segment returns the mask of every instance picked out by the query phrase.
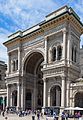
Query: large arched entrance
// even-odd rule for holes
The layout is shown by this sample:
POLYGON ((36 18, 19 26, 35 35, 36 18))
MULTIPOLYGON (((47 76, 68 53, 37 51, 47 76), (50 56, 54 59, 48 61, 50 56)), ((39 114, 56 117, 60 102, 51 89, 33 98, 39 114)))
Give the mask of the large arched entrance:
POLYGON ((57 85, 56 85, 52 87, 50 91, 51 102, 51 106, 61 106, 61 88, 57 85))
POLYGON ((75 96, 75 107, 83 107, 83 92, 77 92, 75 96))
POLYGON ((41 64, 44 60, 43 55, 41 53, 37 52, 33 52, 33 53, 29 55, 25 62, 24 68, 25 74, 26 88, 25 92, 26 91, 25 95, 26 93, 25 98, 25 103, 26 109, 38 109, 42 108, 43 104, 43 83, 42 76, 43 78, 42 74, 43 75, 41 70, 42 66, 41 64))

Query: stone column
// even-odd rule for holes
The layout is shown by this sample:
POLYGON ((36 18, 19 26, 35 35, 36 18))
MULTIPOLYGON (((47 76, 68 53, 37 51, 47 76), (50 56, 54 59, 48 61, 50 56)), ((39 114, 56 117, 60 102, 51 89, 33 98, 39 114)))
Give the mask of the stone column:
POLYGON ((10 105, 10 89, 8 84, 6 85, 7 87, 7 107, 11 106, 10 105))
POLYGON ((50 48, 49 51, 49 63, 53 62, 52 61, 52 48, 50 48))
POLYGON ((71 58, 71 49, 72 51, 71 46, 71 29, 69 25, 69 29, 68 40, 68 51, 67 52, 68 64, 70 64, 71 58))
POLYGON ((12 92, 10 92, 10 106, 14 105, 13 104, 12 97, 12 92))
POLYGON ((8 52, 8 59, 7 70, 8 75, 10 71, 10 56, 8 52))
POLYGON ((65 98, 66 100, 65 95, 65 78, 66 80, 65 76, 62 76, 62 82, 61 95, 61 107, 64 108, 65 106, 65 98))
POLYGON ((17 69, 17 65, 16 60, 14 60, 15 62, 15 72, 17 69))
POLYGON ((21 94, 20 83, 17 83, 17 108, 20 108, 21 106, 21 94))
POLYGON ((44 58, 45 66, 46 68, 47 62, 47 37, 45 37, 45 54, 44 58))
POLYGON ((59 92, 57 88, 56 89, 56 106, 59 106, 59 92))
POLYGON ((43 97, 43 107, 46 107, 46 79, 43 80, 44 84, 43 97))
POLYGON ((18 70, 20 70, 20 62, 21 58, 20 53, 20 46, 18 49, 18 70))
POLYGON ((21 93, 21 106, 22 110, 25 110, 25 88, 26 90, 25 85, 23 80, 22 80, 21 93))
POLYGON ((46 106, 46 79, 43 79, 44 84, 43 93, 43 105, 42 112, 44 115, 44 109, 46 106))
POLYGON ((63 59, 65 62, 66 58, 66 45, 67 47, 66 42, 66 28, 64 28, 63 31, 63 59))
POLYGON ((37 87, 36 78, 34 78, 34 85, 33 98, 33 108, 36 109, 37 105, 36 107, 37 103, 37 87))
POLYGON ((68 80, 66 84, 67 84, 66 97, 66 102, 67 100, 66 105, 68 108, 70 105, 70 100, 69 102, 70 96, 70 81, 68 80))
POLYGON ((48 93, 48 107, 50 107, 50 96, 51 98, 50 94, 50 90, 48 93))
POLYGON ((11 62, 11 74, 13 72, 14 66, 12 59, 11 62))
POLYGON ((3 110, 5 110, 5 96, 3 96, 3 110))

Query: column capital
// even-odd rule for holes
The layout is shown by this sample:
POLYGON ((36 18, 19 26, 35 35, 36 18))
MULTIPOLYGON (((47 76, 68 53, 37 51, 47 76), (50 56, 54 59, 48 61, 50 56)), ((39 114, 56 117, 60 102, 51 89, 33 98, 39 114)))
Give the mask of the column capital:
POLYGON ((19 45, 18 49, 18 52, 21 52, 21 47, 19 45))
POLYGON ((52 47, 49 48, 50 52, 52 52, 52 47))
POLYGON ((62 32, 65 34, 66 34, 67 30, 66 28, 63 28, 62 32))
POLYGON ((45 81, 46 83, 46 78, 42 78, 44 83, 45 81))
POLYGON ((43 37, 45 38, 46 41, 48 38, 48 36, 43 37))
POLYGON ((21 83, 17 82, 17 86, 21 86, 21 83))
POLYGON ((7 88, 10 88, 11 86, 11 84, 6 84, 7 88))
POLYGON ((66 78, 66 76, 61 76, 62 80, 65 80, 66 78))

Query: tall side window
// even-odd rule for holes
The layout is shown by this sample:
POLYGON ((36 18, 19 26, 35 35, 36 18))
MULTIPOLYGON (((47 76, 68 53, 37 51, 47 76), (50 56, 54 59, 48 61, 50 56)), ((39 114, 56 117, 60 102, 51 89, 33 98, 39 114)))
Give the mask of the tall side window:
POLYGON ((74 58, 74 62, 76 62, 76 59, 77 55, 76 57, 77 51, 75 46, 74 55, 75 53, 74 58))
POLYGON ((62 57, 62 48, 63 47, 59 46, 57 48, 57 60, 60 60, 62 57))
POLYGON ((2 77, 0 73, 0 80, 2 80, 2 77))
POLYGON ((72 45, 72 60, 73 62, 74 54, 74 47, 72 45))
POLYGON ((15 71, 15 61, 13 61, 13 71, 15 71))
POLYGON ((56 48, 54 47, 52 51, 52 56, 54 62, 56 59, 56 48))
POLYGON ((16 60, 16 70, 18 70, 18 60, 16 60))

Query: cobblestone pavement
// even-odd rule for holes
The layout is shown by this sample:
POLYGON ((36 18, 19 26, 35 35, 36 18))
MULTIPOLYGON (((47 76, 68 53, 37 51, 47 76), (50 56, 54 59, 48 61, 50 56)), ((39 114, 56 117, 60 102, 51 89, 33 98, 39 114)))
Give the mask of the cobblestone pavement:
MULTIPOLYGON (((23 117, 19 117, 18 115, 14 114, 8 114, 10 115, 5 115, 5 117, 2 117, 4 116, 0 115, 0 120, 28 120, 32 120, 32 115, 28 115, 23 117), (6 119, 5 118, 6 116, 8 118, 6 119)), ((46 116, 43 116, 44 117, 39 119, 41 120, 46 120, 46 116)), ((35 115, 35 120, 37 120, 37 117, 35 115)))
MULTIPOLYGON (((18 115, 14 114, 8 114, 7 116, 6 114, 4 118, 2 115, 0 115, 0 120, 34 120, 32 118, 32 115, 28 115, 23 117, 19 117, 18 115), (5 118, 6 116, 8 118, 6 119, 5 118)), ((44 116, 42 117, 44 118, 40 117, 40 120, 46 120, 46 116, 44 116)), ((79 119, 68 118, 68 120, 77 120, 79 119)), ((37 117, 38 116, 35 116, 35 120, 38 120, 37 117)), ((50 118, 49 118, 48 120, 54 120, 50 118)), ((57 119, 60 120, 61 120, 61 118, 57 119)))

